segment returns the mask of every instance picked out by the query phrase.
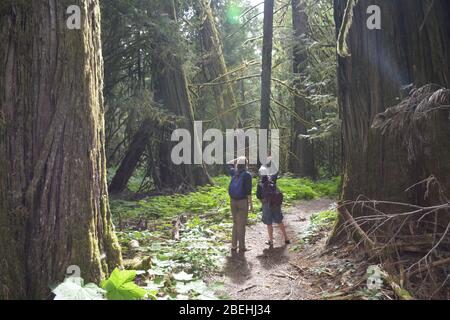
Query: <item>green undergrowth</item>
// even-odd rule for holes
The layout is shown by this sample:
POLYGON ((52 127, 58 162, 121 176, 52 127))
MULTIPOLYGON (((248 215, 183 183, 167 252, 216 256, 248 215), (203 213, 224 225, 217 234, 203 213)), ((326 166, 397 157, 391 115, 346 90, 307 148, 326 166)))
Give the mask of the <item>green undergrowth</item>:
POLYGON ((191 223, 187 223, 182 229, 182 235, 179 241, 159 237, 152 232, 146 231, 134 231, 118 232, 119 240, 124 249, 124 255, 129 258, 126 262, 126 268, 139 270, 142 275, 142 285, 146 288, 156 292, 155 296, 159 299, 215 299, 220 298, 215 295, 215 290, 221 288, 222 283, 212 283, 206 284, 202 279, 206 277, 213 272, 219 270, 228 249, 224 245, 226 230, 231 226, 219 225, 214 228, 209 228, 191 223), (139 248, 129 248, 128 244, 134 240, 139 240, 139 248))
POLYGON ((340 188, 340 177, 336 177, 332 179, 328 180, 317 181, 315 182, 308 179, 300 178, 287 177, 279 178, 278 185, 284 194, 288 204, 294 200, 310 200, 319 198, 323 197, 336 198, 339 196, 340 188))
MULTIPOLYGON (((155 292, 158 299, 204 299, 221 298, 214 294, 221 284, 207 284, 202 281, 210 274, 219 272, 228 249, 228 242, 230 238, 232 225, 228 193, 229 176, 214 177, 214 186, 199 187, 194 193, 147 197, 138 201, 129 201, 117 199, 111 200, 111 210, 117 233, 123 252, 127 269, 139 270, 142 275, 142 286, 155 292), (173 221, 182 215, 186 216, 186 221, 181 228, 181 236, 179 241, 172 240, 173 221), (145 228, 138 228, 141 221, 146 221, 145 228)), ((278 185, 285 197, 285 206, 291 205, 294 201, 337 196, 339 187, 339 179, 317 182, 290 177, 283 177, 278 180, 278 185)), ((254 223, 260 219, 261 204, 253 195, 254 211, 249 214, 249 223, 254 223)), ((256 179, 254 179, 254 190, 256 190, 256 179)))
POLYGON ((322 238, 324 234, 332 229, 338 218, 338 214, 336 210, 330 210, 332 209, 314 214, 310 217, 310 223, 307 229, 300 235, 300 239, 297 245, 293 246, 292 249, 293 251, 297 251, 301 249, 306 245, 315 243, 322 238))
MULTIPOLYGON (((129 180, 127 185, 127 189, 131 192, 135 193, 139 192, 143 183, 148 182, 148 179, 145 174, 145 170, 141 168, 138 167, 135 171, 135 173, 129 180)), ((108 185, 110 184, 118 168, 116 167, 109 167, 107 171, 108 185)))
MULTIPOLYGON (((225 176, 214 177, 215 186, 208 186, 200 187, 194 192, 187 194, 178 194, 166 196, 158 196, 150 197, 137 201, 111 200, 111 206, 116 225, 119 219, 125 220, 138 218, 155 219, 170 219, 181 214, 198 215, 216 213, 215 220, 222 219, 229 219, 230 215, 229 199, 227 190, 229 181, 229 177, 225 176)), ((284 193, 285 205, 289 205, 296 200, 309 200, 321 197, 338 197, 340 180, 339 178, 326 181, 313 182, 309 180, 289 177, 285 177, 278 180, 278 185, 281 191, 284 193)), ((255 212, 259 211, 260 205, 254 193, 253 198, 255 212)), ((257 217, 254 213, 249 215, 251 220, 257 217)), ((256 191, 256 179, 253 179, 254 189, 256 191)))

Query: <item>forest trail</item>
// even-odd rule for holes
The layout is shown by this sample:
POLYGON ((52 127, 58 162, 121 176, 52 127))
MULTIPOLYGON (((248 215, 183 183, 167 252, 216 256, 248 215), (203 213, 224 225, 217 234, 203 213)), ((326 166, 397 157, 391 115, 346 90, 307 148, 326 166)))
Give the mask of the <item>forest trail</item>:
POLYGON ((293 244, 285 246, 279 229, 275 226, 274 235, 275 241, 273 248, 269 248, 265 243, 267 236, 266 226, 261 222, 251 226, 247 227, 246 242, 249 251, 244 254, 229 254, 226 258, 222 274, 213 279, 224 283, 224 290, 230 299, 245 300, 296 300, 317 299, 318 289, 310 285, 311 278, 303 269, 303 265, 309 264, 311 255, 319 255, 323 246, 323 242, 319 242, 314 245, 303 248, 298 252, 294 250, 301 234, 305 233, 310 223, 310 218, 313 214, 328 210, 335 201, 330 199, 319 199, 308 201, 302 201, 286 209, 284 220, 288 234, 293 244))

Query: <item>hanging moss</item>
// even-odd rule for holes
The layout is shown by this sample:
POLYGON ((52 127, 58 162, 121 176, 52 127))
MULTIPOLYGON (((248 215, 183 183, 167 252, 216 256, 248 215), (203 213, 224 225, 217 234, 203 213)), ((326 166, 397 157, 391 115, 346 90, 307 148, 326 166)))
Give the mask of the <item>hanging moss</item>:
POLYGON ((347 44, 347 40, 350 28, 352 24, 353 18, 353 11, 354 7, 358 4, 358 0, 348 0, 343 19, 338 36, 337 53, 342 57, 347 57, 351 55, 347 44))

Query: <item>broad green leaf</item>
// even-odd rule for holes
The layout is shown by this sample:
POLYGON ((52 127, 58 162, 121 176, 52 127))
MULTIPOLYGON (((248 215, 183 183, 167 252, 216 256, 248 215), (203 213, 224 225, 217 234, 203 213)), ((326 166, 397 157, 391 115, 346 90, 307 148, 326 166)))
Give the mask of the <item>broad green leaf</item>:
POLYGON ((136 276, 136 272, 132 270, 120 270, 116 268, 112 273, 109 279, 102 282, 102 286, 106 291, 106 295, 109 300, 136 300, 143 299, 146 293, 146 290, 140 287, 133 282, 136 276))
POLYGON ((82 278, 78 277, 69 277, 64 280, 64 282, 57 286, 53 291, 55 295, 55 300, 104 300, 104 295, 106 291, 99 288, 96 284, 90 283, 84 286, 84 282, 82 278))
POLYGON ((164 287, 164 283, 163 282, 159 283, 155 283, 154 281, 147 281, 147 286, 144 288, 148 291, 153 292, 151 291, 156 291, 156 293, 162 288, 164 287))
POLYGON ((215 293, 211 291, 207 291, 196 297, 196 299, 201 300, 220 300, 213 294, 215 293))
POLYGON ((191 274, 187 274, 186 272, 182 271, 181 272, 173 274, 174 279, 178 281, 191 281, 193 279, 193 275, 191 274))
POLYGON ((178 293, 182 294, 186 294, 192 291, 197 292, 195 293, 201 294, 208 289, 205 283, 201 280, 185 283, 177 283, 176 285, 176 289, 178 293))
POLYGON ((147 271, 150 276, 164 276, 166 274, 163 269, 162 269, 158 267, 155 268, 151 269, 150 269, 147 271))
POLYGON ((160 290, 147 290, 145 297, 145 298, 153 300, 157 300, 157 295, 159 291, 160 290))

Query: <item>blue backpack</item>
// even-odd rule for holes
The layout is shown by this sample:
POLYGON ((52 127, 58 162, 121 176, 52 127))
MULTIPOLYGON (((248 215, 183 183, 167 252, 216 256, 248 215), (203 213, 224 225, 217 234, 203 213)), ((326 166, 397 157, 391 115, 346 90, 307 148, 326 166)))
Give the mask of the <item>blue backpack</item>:
POLYGON ((247 196, 244 191, 244 176, 246 172, 244 171, 243 171, 233 176, 229 186, 229 196, 233 199, 238 200, 245 199, 247 196))

